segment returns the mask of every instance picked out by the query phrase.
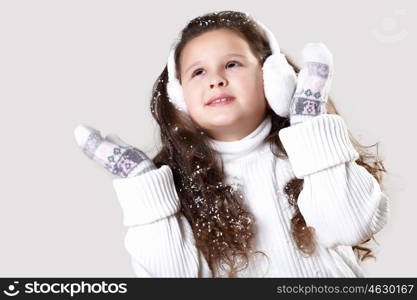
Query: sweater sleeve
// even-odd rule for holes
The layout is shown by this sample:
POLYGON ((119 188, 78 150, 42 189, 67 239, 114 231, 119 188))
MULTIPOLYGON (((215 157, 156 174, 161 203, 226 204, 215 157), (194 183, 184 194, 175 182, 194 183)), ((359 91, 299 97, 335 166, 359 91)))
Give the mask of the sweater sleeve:
POLYGON ((137 277, 213 277, 205 259, 195 246, 195 241, 191 227, 184 215, 180 211, 180 203, 173 179, 172 171, 169 166, 163 164, 160 168, 135 177, 113 179, 113 186, 115 190, 123 212, 123 223, 128 228, 125 238, 125 247, 130 255, 133 269, 137 277))
POLYGON ((376 179, 366 169, 355 162, 359 155, 351 143, 345 122, 340 116, 331 114, 324 114, 302 123, 282 129, 279 134, 296 177, 304 180, 303 188, 298 198, 298 206, 308 226, 314 227, 317 240, 324 246, 329 248, 340 245, 352 246, 360 244, 382 229, 388 219, 388 198, 382 191, 376 179))

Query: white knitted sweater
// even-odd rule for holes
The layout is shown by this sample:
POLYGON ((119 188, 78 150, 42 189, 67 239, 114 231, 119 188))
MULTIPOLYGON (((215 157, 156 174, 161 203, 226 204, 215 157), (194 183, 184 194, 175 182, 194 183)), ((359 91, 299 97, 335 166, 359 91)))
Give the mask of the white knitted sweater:
MULTIPOLYGON (((239 277, 365 277, 350 246, 359 244, 380 230, 386 224, 388 215, 388 198, 381 190, 377 181, 366 169, 354 162, 359 156, 350 141, 345 121, 338 115, 325 114, 299 124, 280 130, 279 135, 290 159, 280 159, 273 155, 268 144, 263 142, 272 127, 269 116, 250 134, 241 140, 229 142, 211 141, 212 145, 223 161, 228 184, 237 183, 244 192, 245 205, 257 220, 253 249, 263 251, 268 257, 261 255, 252 259, 248 268, 238 274, 239 277), (298 206, 308 226, 314 227, 318 246, 313 256, 307 256, 298 250, 290 233, 290 220, 294 214, 294 209, 283 195, 283 186, 293 177, 304 178, 304 185, 298 199, 298 206)), ((113 185, 123 211, 124 225, 128 227, 125 239, 125 247, 131 256, 133 268, 137 277, 226 277, 220 270, 211 271, 203 255, 197 250, 190 225, 180 210, 180 204, 174 183, 171 169, 166 165, 137 177, 113 179, 113 185)))

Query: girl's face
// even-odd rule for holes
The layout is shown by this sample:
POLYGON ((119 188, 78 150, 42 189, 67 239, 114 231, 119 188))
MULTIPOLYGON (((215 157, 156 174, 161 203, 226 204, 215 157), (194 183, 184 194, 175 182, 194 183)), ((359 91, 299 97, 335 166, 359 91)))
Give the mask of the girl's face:
POLYGON ((262 69, 257 59, 252 52, 246 40, 237 33, 227 29, 220 29, 207 32, 189 41, 184 47, 180 57, 180 76, 185 100, 191 119, 207 133, 213 139, 223 141, 232 141, 241 139, 251 133, 266 117, 267 104, 264 94, 262 69), (224 94, 234 97, 234 101, 221 105, 208 105, 207 102, 212 98, 224 94))

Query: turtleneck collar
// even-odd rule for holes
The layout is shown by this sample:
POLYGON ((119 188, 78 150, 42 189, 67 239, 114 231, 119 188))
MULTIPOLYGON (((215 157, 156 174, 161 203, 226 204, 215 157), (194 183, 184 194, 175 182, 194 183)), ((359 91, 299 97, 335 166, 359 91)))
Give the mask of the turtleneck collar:
POLYGON ((248 154, 262 145, 264 140, 268 135, 270 131, 272 125, 271 118, 268 114, 265 119, 261 122, 255 130, 245 137, 239 140, 233 141, 218 141, 213 139, 209 139, 210 144, 214 150, 220 154, 224 163, 230 162, 236 159, 244 156, 248 154))

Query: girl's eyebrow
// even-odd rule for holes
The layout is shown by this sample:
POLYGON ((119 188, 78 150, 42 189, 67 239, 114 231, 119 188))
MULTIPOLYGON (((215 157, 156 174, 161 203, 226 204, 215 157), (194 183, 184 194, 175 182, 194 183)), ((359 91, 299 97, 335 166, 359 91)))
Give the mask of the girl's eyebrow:
MULTIPOLYGON (((223 56, 224 57, 240 57, 244 59, 246 59, 246 56, 239 54, 235 53, 231 53, 223 56)), ((195 66, 201 63, 202 62, 201 60, 196 62, 195 62, 186 69, 185 74, 188 73, 189 70, 195 66)))

